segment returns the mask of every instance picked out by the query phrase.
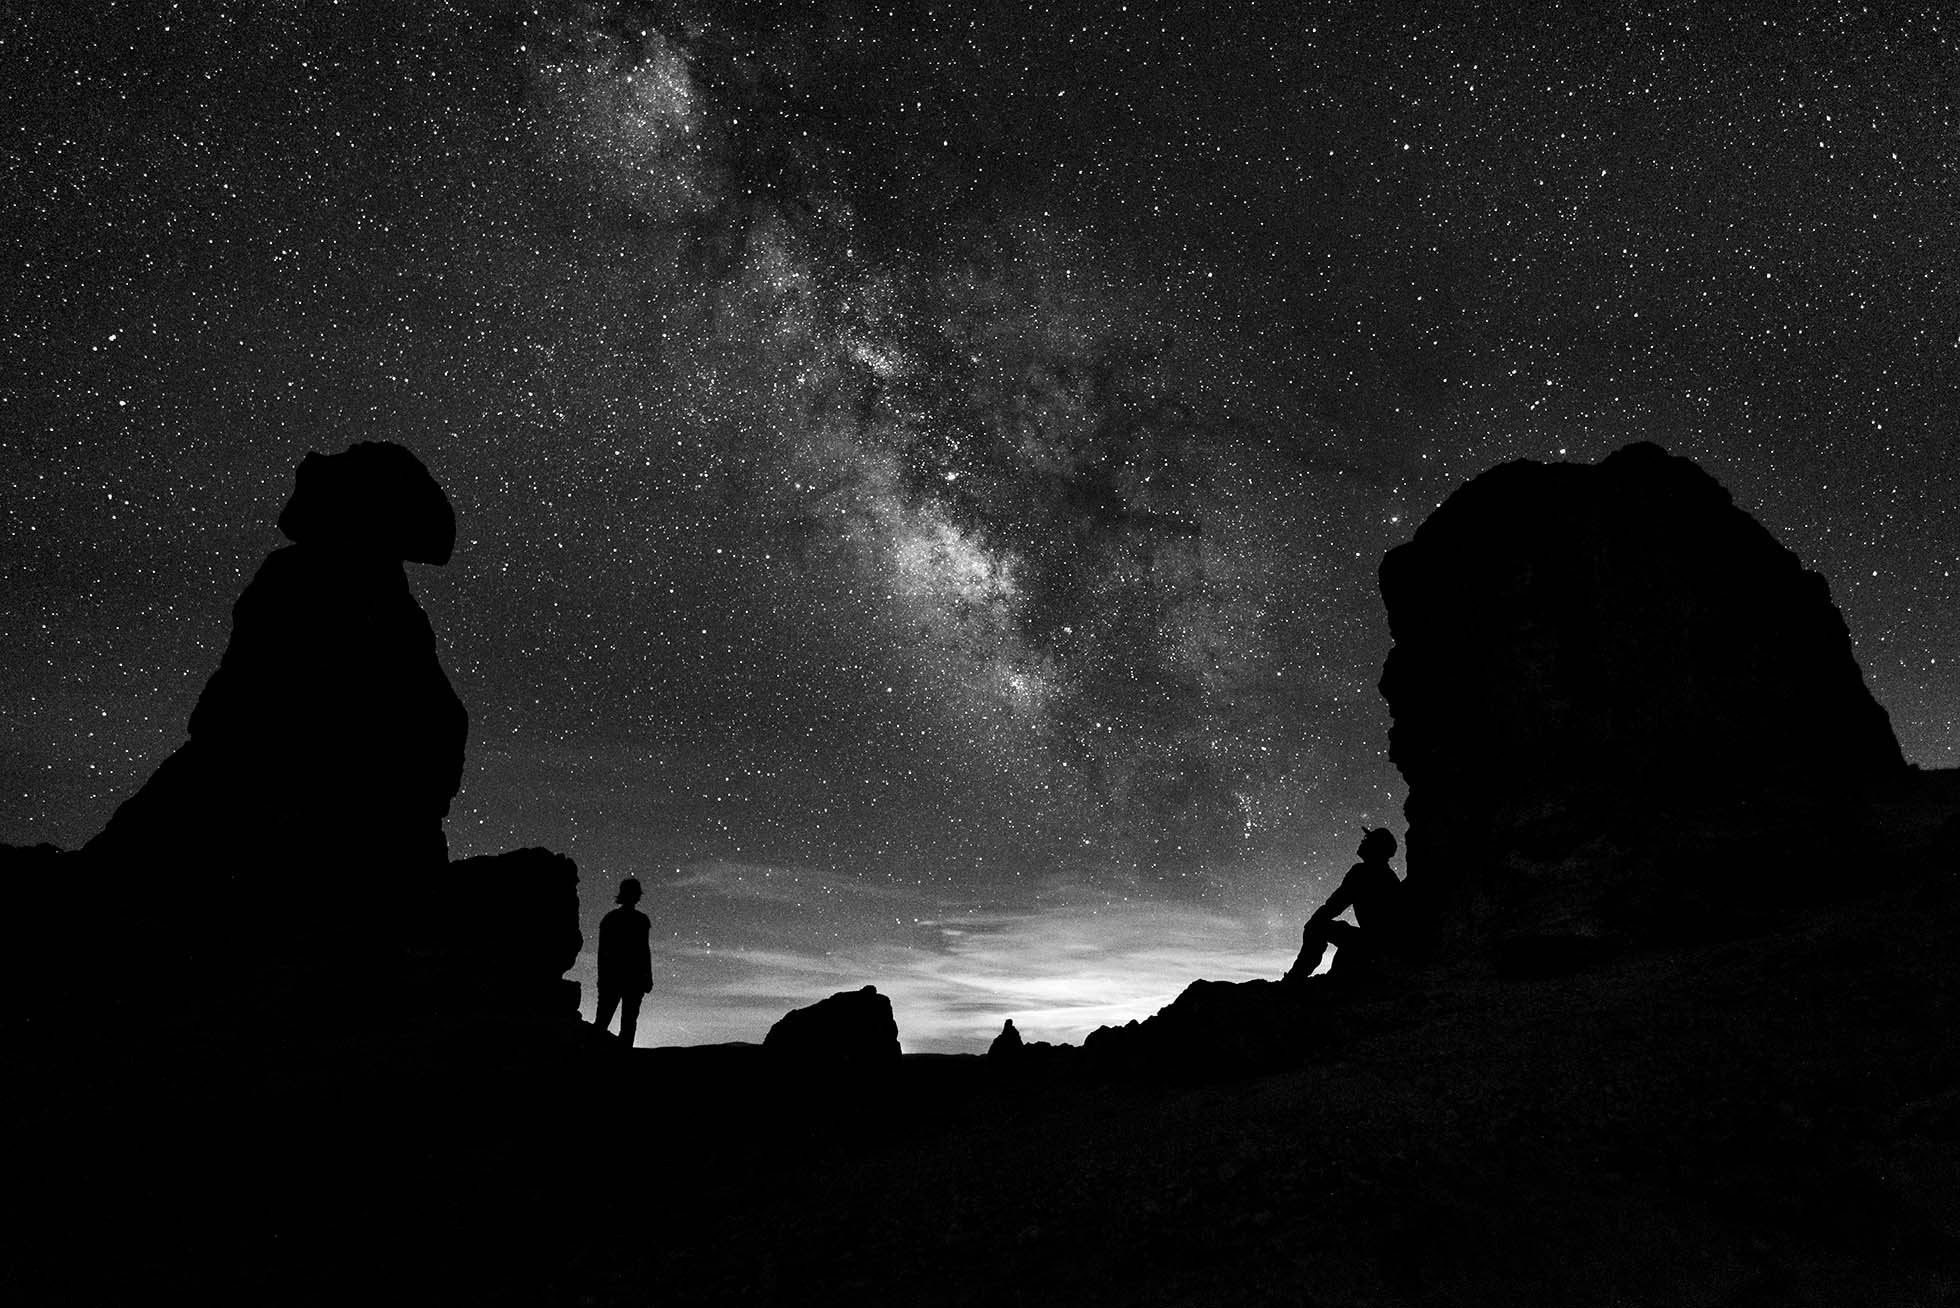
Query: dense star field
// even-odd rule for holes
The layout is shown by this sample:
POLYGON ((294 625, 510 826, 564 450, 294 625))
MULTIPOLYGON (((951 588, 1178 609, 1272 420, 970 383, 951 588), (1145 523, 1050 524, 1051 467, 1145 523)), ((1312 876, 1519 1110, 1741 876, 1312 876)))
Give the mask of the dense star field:
POLYGON ((578 859, 589 943, 620 876, 646 882, 657 969, 641 1043, 756 1039, 786 1007, 870 981, 892 996, 907 1049, 975 1049, 1010 1014, 1029 1038, 1065 1038, 1160 1007, 1190 979, 1279 975, 1366 824, 1402 825, 1376 680, 1388 642, 1374 569, 1451 488, 1512 457, 1590 460, 1640 438, 1700 461, 1833 588, 1870 684, 1914 763, 1960 765, 1960 479, 1955 40, 1946 6, 1503 6, 1482 18, 1405 20, 1398 5, 354 3, 36 6, 0 18, 7 105, 0 337, 0 841, 81 844, 176 744, 305 451, 387 438, 416 450, 458 507, 456 560, 410 572, 471 718, 469 765, 448 826, 455 856, 542 843, 578 859))

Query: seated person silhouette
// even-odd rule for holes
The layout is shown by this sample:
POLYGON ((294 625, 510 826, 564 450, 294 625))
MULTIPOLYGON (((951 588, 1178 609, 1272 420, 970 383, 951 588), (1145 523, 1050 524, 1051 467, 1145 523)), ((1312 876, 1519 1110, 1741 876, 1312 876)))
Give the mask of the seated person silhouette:
POLYGON ((1402 920, 1402 885, 1388 861, 1398 849, 1394 835, 1386 828, 1366 829, 1358 850, 1361 861, 1352 866, 1332 896, 1311 916, 1304 929, 1301 955, 1286 979, 1303 979, 1316 969, 1329 943, 1338 950, 1333 971, 1348 979, 1375 970, 1381 961, 1400 952, 1402 920), (1338 915, 1351 907, 1355 911, 1355 925, 1338 920, 1338 915))
POLYGON ((627 1047, 632 1047, 643 996, 651 989, 650 920, 633 906, 642 898, 642 887, 636 878, 624 878, 616 897, 619 906, 607 913, 601 921, 598 952, 598 1002, 595 1024, 604 1031, 609 1027, 615 1008, 620 1011, 620 1038, 627 1047))

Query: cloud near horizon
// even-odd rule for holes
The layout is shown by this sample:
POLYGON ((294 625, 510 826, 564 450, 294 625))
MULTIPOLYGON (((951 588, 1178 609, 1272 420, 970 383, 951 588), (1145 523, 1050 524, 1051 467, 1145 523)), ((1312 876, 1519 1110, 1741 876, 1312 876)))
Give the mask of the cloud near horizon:
MULTIPOLYGON (((1027 1039, 1079 1043, 1094 1028, 1149 1017, 1197 978, 1234 981, 1282 975, 1298 950, 1293 915, 1171 900, 1105 900, 1066 886, 1046 885, 1025 905, 1009 909, 957 905, 930 891, 844 881, 797 869, 712 863, 685 869, 677 880, 649 889, 656 929, 656 989, 642 1010, 638 1041, 642 1046, 758 1041, 784 1013, 836 992, 871 984, 891 999, 906 1052, 981 1052, 1010 1016, 1027 1039), (754 943, 758 932, 743 932, 743 945, 725 949, 679 925, 685 900, 704 897, 743 904, 774 920, 768 943, 754 943)), ((586 951, 572 974, 584 986, 584 1015, 594 1012, 596 956, 586 951)))

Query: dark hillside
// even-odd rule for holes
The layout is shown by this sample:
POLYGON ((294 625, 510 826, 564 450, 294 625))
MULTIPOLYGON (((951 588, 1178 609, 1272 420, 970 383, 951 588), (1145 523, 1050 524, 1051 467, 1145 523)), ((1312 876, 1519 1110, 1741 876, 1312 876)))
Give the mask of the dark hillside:
POLYGON ((1951 897, 1933 910, 1894 895, 1722 945, 1626 956, 1611 966, 1567 978, 1509 982, 1469 969, 1435 971, 1402 995, 1356 1004, 1341 1020, 1355 1034, 1296 1070, 1198 1087, 1055 1077, 1004 1084, 978 1060, 947 1068, 907 1067, 891 1102, 853 1095, 806 1109, 797 1090, 758 1079, 714 1113, 689 1079, 646 1076, 622 1131, 640 1168, 607 1217, 594 1209, 560 1292, 566 1303, 1480 1304, 1945 1304, 1960 1286, 1960 985, 1950 948, 1959 921, 1951 897))

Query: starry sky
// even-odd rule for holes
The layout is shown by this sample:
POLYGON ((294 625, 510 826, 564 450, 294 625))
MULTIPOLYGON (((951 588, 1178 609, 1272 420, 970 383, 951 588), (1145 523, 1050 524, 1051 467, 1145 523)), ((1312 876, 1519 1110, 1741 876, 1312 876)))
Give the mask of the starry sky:
POLYGON ((1910 761, 1960 765, 1959 231, 1955 19, 1944 6, 1525 4, 1413 16, 1394 4, 655 3, 259 3, 11 5, 0 19, 0 351, 0 840, 80 845, 176 744, 305 451, 389 438, 417 450, 459 509, 456 559, 409 570, 471 719, 468 767, 447 828, 454 856, 542 843, 578 859, 588 942, 620 876, 646 883, 657 979, 639 1030, 642 1045, 757 1039, 786 1008, 869 982, 892 996, 906 1049, 978 1050, 1009 1015, 1029 1038, 1065 1039, 1157 1009, 1192 979, 1278 976, 1367 824, 1402 825, 1376 680, 1388 644, 1374 569, 1454 485, 1506 458, 1593 459, 1637 438, 1697 459, 1829 583, 1910 761))

